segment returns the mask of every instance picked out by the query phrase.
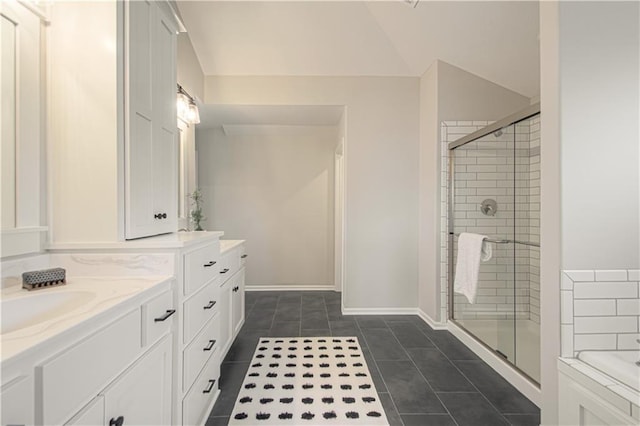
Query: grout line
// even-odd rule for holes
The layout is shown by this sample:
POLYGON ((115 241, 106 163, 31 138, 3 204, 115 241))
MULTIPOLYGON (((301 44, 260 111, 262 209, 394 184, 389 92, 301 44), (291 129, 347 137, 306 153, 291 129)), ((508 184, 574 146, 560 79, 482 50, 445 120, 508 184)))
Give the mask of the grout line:
MULTIPOLYGON (((392 404, 400 420, 400 425, 404 426, 404 422, 399 411, 395 402, 392 396, 381 372, 377 364, 377 362, 370 348, 365 335, 357 320, 357 316, 355 322, 358 330, 368 349, 376 369, 377 369, 380 379, 383 383, 388 394, 392 404)), ((363 352, 363 358, 364 356, 364 350, 363 352)), ((372 380, 373 383, 373 377, 372 380)))

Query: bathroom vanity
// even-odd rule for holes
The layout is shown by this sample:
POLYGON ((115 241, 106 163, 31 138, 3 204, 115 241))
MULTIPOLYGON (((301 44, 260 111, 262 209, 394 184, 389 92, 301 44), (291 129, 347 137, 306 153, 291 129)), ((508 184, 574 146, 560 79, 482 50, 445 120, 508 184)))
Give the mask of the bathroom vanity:
POLYGON ((110 426, 124 424, 204 424, 219 394, 220 365, 244 322, 244 268, 247 257, 244 241, 219 240, 222 232, 185 232, 131 241, 74 246, 51 246, 48 254, 38 256, 46 259, 47 265, 67 268, 68 284, 59 287, 28 292, 19 286, 17 276, 28 266, 28 260, 4 263, 3 282, 15 282, 3 290, 2 371, 2 424, 102 424, 110 426))

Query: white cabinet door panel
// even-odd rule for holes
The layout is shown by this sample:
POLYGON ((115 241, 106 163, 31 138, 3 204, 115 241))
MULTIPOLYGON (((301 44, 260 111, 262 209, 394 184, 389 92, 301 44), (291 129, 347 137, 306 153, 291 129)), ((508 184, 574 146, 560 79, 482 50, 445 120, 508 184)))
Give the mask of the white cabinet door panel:
POLYGON ((105 423, 109 424, 113 420, 117 422, 121 416, 123 425, 171 425, 171 391, 172 387, 171 378, 172 354, 171 336, 167 336, 162 341, 139 360, 117 380, 102 393, 105 398, 105 423))

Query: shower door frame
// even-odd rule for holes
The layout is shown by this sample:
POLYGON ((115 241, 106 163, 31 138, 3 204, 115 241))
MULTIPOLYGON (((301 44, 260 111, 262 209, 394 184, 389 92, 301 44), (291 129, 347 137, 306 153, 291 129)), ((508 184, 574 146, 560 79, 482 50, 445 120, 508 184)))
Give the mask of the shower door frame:
POLYGON ((474 132, 448 144, 448 163, 449 169, 448 180, 447 227, 447 244, 448 266, 448 277, 447 282, 448 292, 447 296, 448 304, 447 314, 448 320, 485 348, 495 354, 496 358, 513 368, 530 382, 539 388, 540 384, 515 364, 499 355, 496 350, 488 345, 460 323, 453 318, 454 312, 454 293, 453 289, 455 268, 454 263, 454 252, 453 248, 454 244, 454 194, 455 172, 454 167, 455 149, 509 126, 537 115, 541 113, 540 103, 535 103, 528 107, 495 122, 474 132))

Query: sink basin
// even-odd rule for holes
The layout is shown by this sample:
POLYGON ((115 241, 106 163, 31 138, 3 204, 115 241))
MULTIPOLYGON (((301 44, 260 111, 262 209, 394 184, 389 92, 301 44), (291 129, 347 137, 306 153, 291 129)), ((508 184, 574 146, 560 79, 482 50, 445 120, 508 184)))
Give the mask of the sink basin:
POLYGON ((84 291, 62 291, 56 292, 28 295, 24 297, 5 299, 0 302, 1 321, 0 334, 10 333, 60 316, 74 310, 93 299, 95 296, 92 292, 84 291))

